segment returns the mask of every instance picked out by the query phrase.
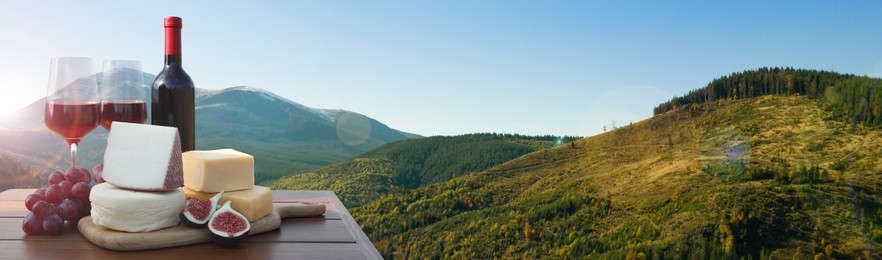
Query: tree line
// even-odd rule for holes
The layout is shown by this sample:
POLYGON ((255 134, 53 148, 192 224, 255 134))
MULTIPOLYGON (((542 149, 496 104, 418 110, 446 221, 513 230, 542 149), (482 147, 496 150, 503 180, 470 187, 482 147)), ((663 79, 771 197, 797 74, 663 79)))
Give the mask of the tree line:
POLYGON ((789 67, 763 67, 759 69, 733 73, 713 80, 707 86, 689 91, 686 95, 674 98, 655 107, 653 111, 656 115, 679 108, 687 107, 692 108, 721 101, 742 99, 768 95, 803 95, 809 98, 818 100, 823 108, 833 114, 833 119, 851 122, 868 126, 882 126, 882 79, 819 70, 796 69, 789 67))

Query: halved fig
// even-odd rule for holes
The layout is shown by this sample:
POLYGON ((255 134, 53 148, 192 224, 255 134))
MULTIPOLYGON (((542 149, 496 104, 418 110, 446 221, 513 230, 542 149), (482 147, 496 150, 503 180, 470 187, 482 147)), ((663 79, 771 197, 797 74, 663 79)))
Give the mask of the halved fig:
POLYGON ((208 200, 204 200, 196 198, 188 198, 184 209, 180 214, 180 219, 188 226, 196 228, 202 228, 206 226, 212 215, 216 212, 217 204, 223 195, 222 191, 208 200))
POLYGON ((211 232, 213 240, 218 244, 222 246, 229 247, 238 245, 247 235, 251 228, 250 224, 246 217, 240 213, 231 208, 231 201, 227 201, 222 207, 220 207, 210 219, 208 225, 211 232))

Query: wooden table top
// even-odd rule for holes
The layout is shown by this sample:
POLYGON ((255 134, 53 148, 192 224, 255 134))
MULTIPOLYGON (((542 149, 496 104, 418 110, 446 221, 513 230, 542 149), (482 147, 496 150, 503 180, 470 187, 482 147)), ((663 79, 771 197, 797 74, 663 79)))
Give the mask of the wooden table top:
POLYGON ((24 198, 29 194, 33 193, 34 189, 11 189, 0 193, 0 259, 49 259, 64 258, 87 259, 183 259, 196 257, 196 259, 227 259, 231 258, 246 259, 382 259, 379 253, 334 193, 330 191, 273 191, 274 205, 279 206, 294 202, 320 202, 326 205, 327 211, 322 217, 283 219, 279 230, 247 237, 241 246, 233 248, 226 248, 210 243, 171 248, 128 252, 112 251, 94 245, 76 231, 76 223, 67 223, 65 233, 57 236, 47 235, 33 236, 25 234, 21 228, 22 221, 28 212, 24 204, 24 198))

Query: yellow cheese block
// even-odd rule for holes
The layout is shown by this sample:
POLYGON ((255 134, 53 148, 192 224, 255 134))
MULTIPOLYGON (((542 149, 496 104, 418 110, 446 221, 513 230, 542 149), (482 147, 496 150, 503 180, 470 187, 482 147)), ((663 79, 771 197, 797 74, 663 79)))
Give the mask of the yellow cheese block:
MULTIPOLYGON (((217 205, 221 205, 228 201, 232 201, 231 206, 233 209, 242 214, 251 222, 266 216, 272 212, 273 208, 272 196, 271 189, 263 186, 255 186, 251 189, 237 191, 225 192, 217 205)), ((218 193, 210 193, 200 192, 184 187, 184 193, 186 198, 195 198, 207 200, 218 193)))
POLYGON ((253 156, 231 149, 219 149, 221 150, 198 151, 192 151, 184 152, 182 156, 184 186, 195 191, 212 193, 213 192, 242 190, 254 188, 254 160, 253 156))

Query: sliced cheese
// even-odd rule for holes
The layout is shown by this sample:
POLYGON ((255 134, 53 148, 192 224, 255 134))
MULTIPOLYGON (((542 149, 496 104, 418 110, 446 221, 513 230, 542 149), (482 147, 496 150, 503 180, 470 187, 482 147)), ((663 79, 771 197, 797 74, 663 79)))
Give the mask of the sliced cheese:
MULTIPOLYGON (((272 196, 271 189, 263 186, 254 186, 252 189, 228 192, 225 191, 218 204, 221 205, 228 201, 232 201, 231 206, 233 209, 242 214, 251 222, 255 221, 268 215, 272 212, 273 208, 272 196)), ((185 187, 183 188, 186 198, 197 198, 207 200, 218 193, 211 193, 199 192, 185 187)))
POLYGON ((130 190, 121 188, 105 182, 92 187, 89 198, 91 205, 91 217, 94 224, 115 230, 129 232, 148 232, 178 225, 180 221, 179 215, 185 207, 184 193, 182 188, 170 191, 161 191, 155 192, 130 190))
POLYGON ((108 136, 104 159, 104 168, 101 177, 107 182, 117 186, 129 189, 151 191, 161 191, 176 190, 183 185, 183 170, 182 166, 180 141, 177 128, 160 126, 119 122, 113 122, 111 130, 108 136))
POLYGON ((232 191, 250 189, 254 186, 254 160, 253 156, 231 149, 219 149, 221 150, 198 151, 188 151, 183 154, 184 182, 184 186, 195 191, 206 192, 232 191))

